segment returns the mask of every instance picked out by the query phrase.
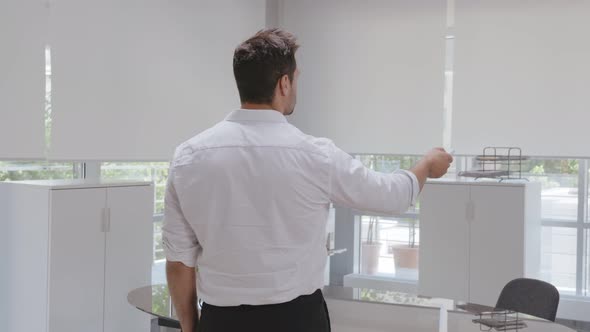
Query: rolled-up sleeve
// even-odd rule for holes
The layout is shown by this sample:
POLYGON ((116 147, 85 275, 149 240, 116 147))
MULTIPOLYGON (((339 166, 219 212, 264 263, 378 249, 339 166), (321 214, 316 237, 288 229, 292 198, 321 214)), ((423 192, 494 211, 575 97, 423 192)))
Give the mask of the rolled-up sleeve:
POLYGON ((366 167, 359 161, 335 146, 331 150, 330 195, 333 203, 350 207, 365 212, 392 215, 401 214, 407 211, 409 207, 414 205, 419 194, 419 183, 415 175, 411 172, 402 170, 391 173, 384 173, 376 172, 366 167))
POLYGON ((200 245, 194 231, 184 216, 182 212, 180 204, 174 183, 174 170, 171 166, 169 173, 166 190, 165 201, 165 208, 164 221, 162 231, 162 241, 167 261, 180 262, 189 267, 195 267, 198 253, 200 249, 200 245))

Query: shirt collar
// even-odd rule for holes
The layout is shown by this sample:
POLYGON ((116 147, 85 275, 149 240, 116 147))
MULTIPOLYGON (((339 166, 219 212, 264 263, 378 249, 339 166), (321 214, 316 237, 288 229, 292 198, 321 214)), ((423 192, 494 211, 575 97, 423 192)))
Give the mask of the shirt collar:
POLYGON ((230 113, 225 119, 227 121, 233 121, 237 122, 242 121, 265 122, 286 123, 287 121, 284 115, 277 111, 273 110, 261 110, 243 109, 239 109, 230 113))

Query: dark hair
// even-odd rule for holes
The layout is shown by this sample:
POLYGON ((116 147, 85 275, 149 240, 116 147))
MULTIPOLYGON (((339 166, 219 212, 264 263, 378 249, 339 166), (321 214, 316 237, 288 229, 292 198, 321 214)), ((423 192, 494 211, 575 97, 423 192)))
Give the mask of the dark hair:
POLYGON ((272 29, 265 29, 258 32, 235 49, 233 61, 233 69, 240 97, 242 103, 246 102, 259 103, 271 103, 273 100, 275 88, 279 79, 286 74, 292 82, 296 66, 295 53, 299 47, 295 35, 283 30, 274 28, 272 29))

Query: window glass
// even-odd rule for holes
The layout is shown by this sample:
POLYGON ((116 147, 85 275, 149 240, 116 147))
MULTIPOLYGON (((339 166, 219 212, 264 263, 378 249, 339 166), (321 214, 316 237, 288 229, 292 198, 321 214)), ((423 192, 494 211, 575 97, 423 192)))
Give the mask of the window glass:
POLYGON ((40 161, 0 161, 0 181, 12 181, 33 180, 68 179, 73 179, 76 175, 75 168, 79 165, 71 163, 52 163, 40 161))
POLYGON ((542 227, 541 255, 541 279, 553 284, 559 289, 561 293, 573 295, 576 294, 576 267, 577 245, 577 228, 555 227, 542 227))
POLYGON ((397 279, 410 280, 418 280, 418 267, 420 236, 419 223, 418 218, 388 218, 368 216, 361 216, 360 263, 359 265, 361 274, 390 276, 397 279))

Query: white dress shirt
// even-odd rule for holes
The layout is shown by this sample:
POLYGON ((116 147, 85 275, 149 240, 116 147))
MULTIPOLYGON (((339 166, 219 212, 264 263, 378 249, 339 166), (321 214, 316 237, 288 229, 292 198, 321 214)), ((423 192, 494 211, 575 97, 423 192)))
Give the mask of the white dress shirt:
POLYGON ((283 303, 302 295, 307 295, 323 287, 327 253, 325 232, 330 202, 369 212, 387 214, 402 214, 414 203, 419 191, 419 183, 413 173, 404 171, 388 174, 372 171, 338 148, 328 139, 308 136, 287 122, 282 114, 273 110, 236 110, 223 121, 180 145, 176 150, 170 169, 166 195, 163 240, 166 257, 169 261, 178 261, 189 267, 197 266, 197 290, 199 297, 207 303, 218 306, 255 305, 283 303))

